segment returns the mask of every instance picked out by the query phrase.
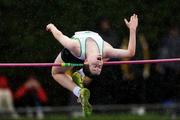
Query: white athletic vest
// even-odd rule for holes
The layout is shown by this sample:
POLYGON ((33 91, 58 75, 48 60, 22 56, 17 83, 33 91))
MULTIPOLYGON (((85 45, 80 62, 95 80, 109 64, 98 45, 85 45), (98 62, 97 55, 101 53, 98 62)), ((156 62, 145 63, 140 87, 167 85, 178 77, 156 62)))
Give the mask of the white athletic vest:
POLYGON ((82 59, 80 60, 85 60, 86 54, 86 42, 87 38, 92 38, 96 43, 99 50, 100 55, 102 56, 103 54, 104 40, 101 38, 99 34, 91 31, 82 31, 78 32, 75 32, 75 35, 72 36, 72 39, 79 40, 81 52, 80 51, 80 56, 76 58, 82 59))

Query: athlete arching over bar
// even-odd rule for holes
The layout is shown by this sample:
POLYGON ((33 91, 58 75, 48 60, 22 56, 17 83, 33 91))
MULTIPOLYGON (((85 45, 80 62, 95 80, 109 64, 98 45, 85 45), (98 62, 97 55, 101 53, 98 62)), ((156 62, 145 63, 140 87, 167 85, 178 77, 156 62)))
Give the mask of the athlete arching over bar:
MULTIPOLYGON (((100 75, 103 64, 103 60, 110 58, 130 57, 134 56, 135 52, 136 44, 136 29, 138 25, 138 18, 136 14, 133 14, 131 17, 129 22, 128 23, 127 19, 124 19, 126 25, 129 29, 129 41, 128 48, 127 50, 123 49, 116 49, 102 39, 99 35, 100 34, 90 31, 86 31, 76 32, 74 36, 71 38, 67 37, 52 24, 51 23, 47 25, 46 30, 52 33, 56 40, 57 39, 64 47, 64 48, 60 53, 57 58, 56 57, 55 63, 88 63, 88 67, 84 68, 83 70, 85 74, 89 72, 89 74, 96 75, 100 75)), ((91 106, 88 101, 89 100, 90 94, 89 90, 85 88, 82 88, 73 82, 71 77, 65 73, 68 70, 72 69, 72 67, 54 67, 56 66, 52 67, 52 75, 55 80, 64 87, 73 92, 80 100, 84 113, 85 116, 90 115, 92 110, 91 106)))

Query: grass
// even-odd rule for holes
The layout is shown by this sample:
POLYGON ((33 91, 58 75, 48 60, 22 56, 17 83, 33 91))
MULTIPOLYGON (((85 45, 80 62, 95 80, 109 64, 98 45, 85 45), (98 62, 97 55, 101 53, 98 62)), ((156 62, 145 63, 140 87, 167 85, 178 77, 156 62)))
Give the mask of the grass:
MULTIPOLYGON (((90 117, 86 118, 80 117, 76 118, 72 118, 64 115, 51 115, 47 116, 42 120, 171 120, 171 117, 168 115, 164 115, 156 114, 150 113, 152 114, 148 114, 141 116, 129 114, 101 114, 93 115, 90 117)), ((15 119, 18 120, 35 120, 32 118, 22 118, 20 119, 15 119)), ((175 119, 178 120, 180 120, 180 118, 175 119)))

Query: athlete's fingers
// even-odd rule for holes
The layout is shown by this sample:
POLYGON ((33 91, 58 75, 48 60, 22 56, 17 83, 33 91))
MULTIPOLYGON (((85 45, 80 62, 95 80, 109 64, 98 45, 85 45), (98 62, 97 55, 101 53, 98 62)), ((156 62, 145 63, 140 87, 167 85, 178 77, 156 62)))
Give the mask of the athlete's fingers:
POLYGON ((134 13, 134 19, 138 18, 137 17, 136 13, 135 15, 134 13))
POLYGON ((124 21, 127 26, 129 25, 129 23, 125 17, 124 21))
POLYGON ((137 15, 135 13, 134 19, 137 19, 137 15))
POLYGON ((46 29, 49 33, 50 31, 51 26, 53 26, 52 22, 51 24, 50 22, 46 27, 46 29))
POLYGON ((136 20, 138 21, 138 16, 136 16, 136 20))
POLYGON ((133 20, 134 19, 135 19, 136 14, 134 14, 131 16, 133 20))
POLYGON ((136 15, 136 19, 138 20, 138 15, 136 15))
POLYGON ((138 23, 138 16, 136 14, 135 19, 138 23))
POLYGON ((131 16, 130 21, 134 20, 133 19, 133 16, 131 16))
POLYGON ((135 14, 136 19, 137 17, 137 15, 135 14))
POLYGON ((49 31, 49 27, 47 26, 46 26, 46 31, 50 32, 49 31))

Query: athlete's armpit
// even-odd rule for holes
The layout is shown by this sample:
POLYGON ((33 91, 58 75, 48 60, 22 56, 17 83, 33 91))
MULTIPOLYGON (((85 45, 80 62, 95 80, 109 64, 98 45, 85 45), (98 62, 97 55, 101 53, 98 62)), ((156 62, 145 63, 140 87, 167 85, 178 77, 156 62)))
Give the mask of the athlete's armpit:
POLYGON ((118 58, 129 57, 133 57, 134 55, 134 53, 128 50, 122 49, 118 49, 110 47, 109 46, 106 50, 106 57, 111 58, 118 58))

